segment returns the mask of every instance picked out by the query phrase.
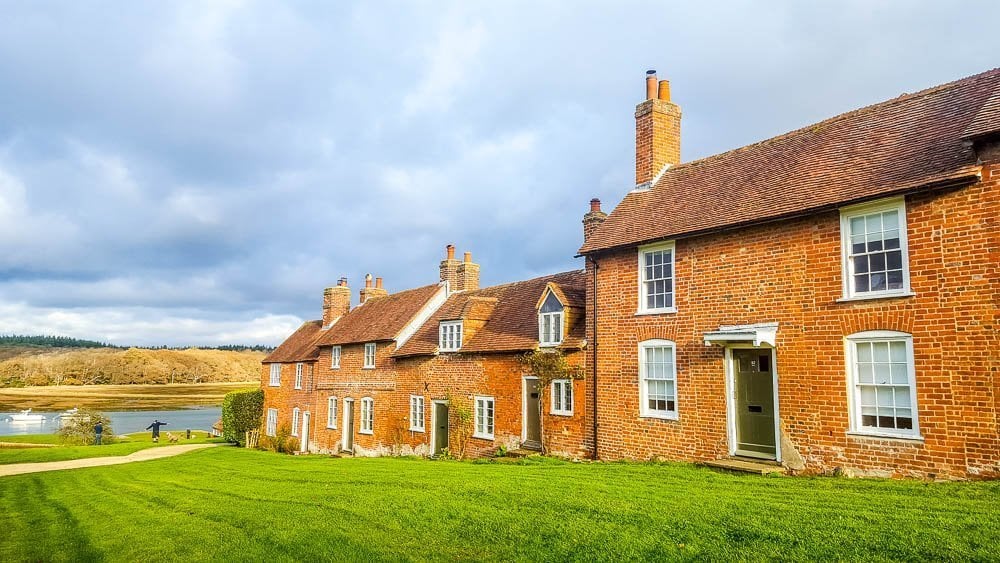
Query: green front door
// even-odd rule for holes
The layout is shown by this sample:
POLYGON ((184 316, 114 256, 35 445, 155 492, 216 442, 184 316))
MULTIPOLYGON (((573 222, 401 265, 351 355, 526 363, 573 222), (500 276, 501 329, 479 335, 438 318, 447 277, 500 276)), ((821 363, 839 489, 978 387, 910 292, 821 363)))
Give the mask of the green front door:
POLYGON ((770 349, 734 349, 732 353, 735 387, 736 454, 769 459, 776 459, 773 365, 773 357, 770 349))

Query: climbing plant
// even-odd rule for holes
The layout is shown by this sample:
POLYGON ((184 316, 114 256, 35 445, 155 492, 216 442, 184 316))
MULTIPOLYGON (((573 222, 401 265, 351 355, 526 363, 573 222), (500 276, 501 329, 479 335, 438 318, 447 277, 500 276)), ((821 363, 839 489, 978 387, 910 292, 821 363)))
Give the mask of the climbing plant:
POLYGON ((547 450, 544 419, 544 406, 546 402, 546 393, 550 390, 552 382, 558 380, 572 380, 583 379, 584 375, 582 366, 576 366, 570 365, 562 351, 555 349, 540 349, 524 353, 520 358, 520 362, 526 372, 536 377, 539 390, 539 399, 538 403, 542 450, 544 454, 547 450))

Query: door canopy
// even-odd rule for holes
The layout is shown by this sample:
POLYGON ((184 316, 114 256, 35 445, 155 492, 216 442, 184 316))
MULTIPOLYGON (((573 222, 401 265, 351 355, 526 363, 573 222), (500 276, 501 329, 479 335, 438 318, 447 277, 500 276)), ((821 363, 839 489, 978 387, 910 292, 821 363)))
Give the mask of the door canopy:
POLYGON ((706 346, 718 345, 725 346, 732 344, 751 344, 756 347, 766 346, 772 348, 776 347, 776 334, 778 327, 778 323, 763 323, 744 325, 721 325, 718 330, 704 333, 704 341, 706 346))

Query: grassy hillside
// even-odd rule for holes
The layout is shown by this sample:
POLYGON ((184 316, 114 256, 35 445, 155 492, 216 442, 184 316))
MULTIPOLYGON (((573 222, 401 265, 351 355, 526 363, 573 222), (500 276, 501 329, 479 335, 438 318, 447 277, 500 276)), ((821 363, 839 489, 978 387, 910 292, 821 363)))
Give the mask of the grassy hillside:
POLYGON ((240 351, 195 349, 177 350, 164 349, 60 348, 14 347, 21 353, 0 359, 0 387, 13 387, 55 385, 199 383, 243 381, 259 380, 260 362, 266 353, 258 351, 240 351))

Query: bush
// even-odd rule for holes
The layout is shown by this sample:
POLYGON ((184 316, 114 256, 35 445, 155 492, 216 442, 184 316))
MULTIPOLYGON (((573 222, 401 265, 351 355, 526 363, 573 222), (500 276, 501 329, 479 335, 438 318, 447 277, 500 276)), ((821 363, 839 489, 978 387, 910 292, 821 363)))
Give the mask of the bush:
POLYGON ((241 390, 228 393, 224 398, 222 407, 223 437, 228 442, 237 443, 242 446, 245 442, 245 433, 250 430, 259 429, 262 423, 264 395, 263 390, 259 389, 252 390, 241 390))
POLYGON ((99 412, 81 408, 73 417, 65 417, 61 419, 61 425, 57 433, 62 443, 76 445, 93 445, 95 441, 95 434, 94 427, 99 422, 103 425, 102 444, 115 443, 115 436, 108 417, 99 412))
POLYGON ((298 438, 291 436, 290 426, 286 424, 280 426, 276 429, 275 436, 261 436, 259 446, 262 449, 277 453, 292 453, 298 450, 300 443, 298 438))

